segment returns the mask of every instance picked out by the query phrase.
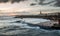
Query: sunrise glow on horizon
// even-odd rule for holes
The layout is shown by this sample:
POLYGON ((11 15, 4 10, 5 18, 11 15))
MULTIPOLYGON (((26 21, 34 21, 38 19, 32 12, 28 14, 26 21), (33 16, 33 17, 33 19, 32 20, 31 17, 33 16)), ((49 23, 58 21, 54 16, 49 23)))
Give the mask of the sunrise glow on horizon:
MULTIPOLYGON (((37 3, 40 1, 35 2, 37 1, 34 0, 25 0, 27 1, 22 1, 18 3, 16 2, 12 4, 13 3, 9 2, 3 3, 4 2, 0 3, 0 14, 3 13, 7 14, 6 13, 17 12, 21 12, 25 11, 26 12, 30 12, 32 14, 33 11, 34 13, 33 14, 39 13, 41 9, 42 10, 46 10, 50 9, 48 10, 53 9, 60 9, 60 7, 49 6, 51 5, 55 3, 57 2, 54 2, 54 3, 47 5, 39 5, 37 3), (33 6, 30 6, 31 3, 35 3, 38 5, 33 6)), ((60 11, 60 10, 55 10, 53 11, 58 11, 56 12, 60 11)), ((47 12, 47 11, 41 11, 43 12, 47 12)), ((48 13, 49 12, 51 11, 48 11, 48 13)), ((47 2, 49 2, 48 0, 47 2)), ((53 0, 51 0, 51 1, 52 1, 53 0)), ((45 3, 46 3, 46 2, 45 1, 45 3)), ((16 14, 14 14, 14 15, 15 15, 16 14)), ((12 13, 12 14, 13 14, 13 13, 12 13)))

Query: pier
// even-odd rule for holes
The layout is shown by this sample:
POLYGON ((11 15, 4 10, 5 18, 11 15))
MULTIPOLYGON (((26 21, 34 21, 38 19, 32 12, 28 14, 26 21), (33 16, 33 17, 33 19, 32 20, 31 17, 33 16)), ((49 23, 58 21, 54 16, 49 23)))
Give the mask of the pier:
POLYGON ((47 13, 49 14, 44 14, 32 15, 15 15, 15 18, 41 18, 46 19, 55 20, 60 19, 60 13, 47 13))

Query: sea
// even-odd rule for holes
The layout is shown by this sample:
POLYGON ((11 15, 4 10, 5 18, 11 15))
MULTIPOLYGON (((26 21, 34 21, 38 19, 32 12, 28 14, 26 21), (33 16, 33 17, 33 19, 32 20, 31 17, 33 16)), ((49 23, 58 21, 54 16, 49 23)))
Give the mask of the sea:
POLYGON ((35 24, 43 22, 50 21, 50 20, 39 18, 22 18, 24 19, 18 18, 14 18, 14 16, 0 16, 0 36, 60 36, 60 30, 49 30, 51 29, 48 30, 41 28, 38 26, 31 26, 27 24, 29 23, 35 24))

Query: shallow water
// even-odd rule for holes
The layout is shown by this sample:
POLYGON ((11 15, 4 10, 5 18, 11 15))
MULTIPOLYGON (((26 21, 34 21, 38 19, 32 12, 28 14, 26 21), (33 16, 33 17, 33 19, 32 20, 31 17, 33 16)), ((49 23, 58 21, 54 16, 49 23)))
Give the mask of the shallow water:
POLYGON ((37 23, 49 21, 51 20, 42 19, 32 18, 28 18, 20 19, 11 17, 13 18, 8 17, 6 18, 2 17, 4 18, 0 18, 0 36, 60 36, 60 30, 49 30, 41 29, 41 28, 37 26, 33 27, 35 26, 29 26, 25 23, 22 22, 24 21, 30 23, 37 23), (22 21, 20 23, 16 23, 15 21, 22 21), (8 19, 7 20, 7 18, 8 18, 8 19), (12 23, 11 24, 11 22, 12 22, 12 23))

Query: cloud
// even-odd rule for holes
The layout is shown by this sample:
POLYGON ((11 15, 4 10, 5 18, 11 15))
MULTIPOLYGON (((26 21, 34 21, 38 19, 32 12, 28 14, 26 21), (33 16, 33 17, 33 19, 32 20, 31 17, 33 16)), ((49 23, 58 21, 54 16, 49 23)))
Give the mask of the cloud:
POLYGON ((54 0, 57 2, 53 5, 60 7, 60 0, 54 0))
POLYGON ((26 1, 24 0, 0 0, 0 3, 5 3, 9 1, 11 1, 11 3, 17 2, 17 3, 21 1, 26 1))
POLYGON ((26 1, 24 0, 12 0, 11 3, 17 2, 17 3, 21 1, 26 1))
POLYGON ((60 7, 60 0, 34 0, 39 4, 33 3, 29 4, 32 6, 37 5, 48 6, 60 7))
POLYGON ((40 0, 39 4, 44 4, 42 3, 46 0, 40 0))
POLYGON ((0 4, 2 2, 6 3, 4 2, 8 2, 8 0, 0 0, 0 4))
POLYGON ((48 5, 56 1, 51 1, 47 3, 42 2, 38 4, 42 5, 48 5))
MULTIPOLYGON (((47 3, 44 3, 46 0, 40 0, 39 5, 48 5, 52 3, 53 4, 52 6, 60 7, 60 0, 54 0, 47 3), (54 2, 56 2, 55 4, 54 2), (53 3, 54 3, 54 4, 53 3)), ((49 0, 48 0, 49 1, 49 0)))

